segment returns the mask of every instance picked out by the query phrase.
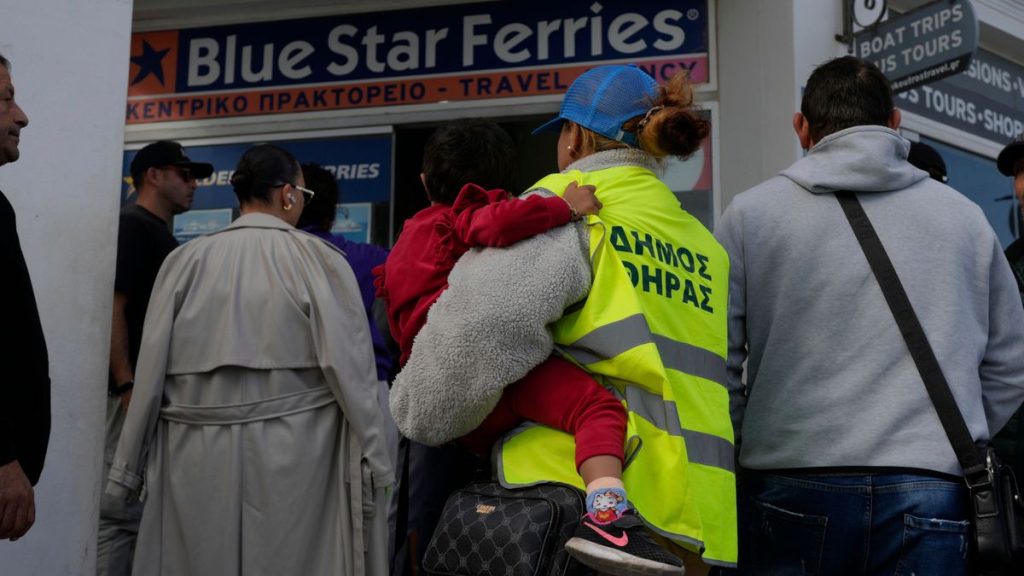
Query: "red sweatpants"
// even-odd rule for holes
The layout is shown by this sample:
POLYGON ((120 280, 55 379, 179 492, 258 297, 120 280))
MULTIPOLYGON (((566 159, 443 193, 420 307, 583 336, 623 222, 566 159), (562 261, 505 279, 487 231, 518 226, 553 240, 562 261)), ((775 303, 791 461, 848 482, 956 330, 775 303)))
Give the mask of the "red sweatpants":
POLYGON ((531 371, 521 380, 505 388, 503 395, 494 409, 477 429, 460 439, 460 443, 468 449, 479 454, 486 454, 501 435, 528 420, 564 431, 575 436, 576 446, 576 466, 578 470, 582 462, 594 456, 607 455, 623 460, 626 425, 625 409, 612 393, 598 384, 589 374, 566 360, 552 356, 531 371))

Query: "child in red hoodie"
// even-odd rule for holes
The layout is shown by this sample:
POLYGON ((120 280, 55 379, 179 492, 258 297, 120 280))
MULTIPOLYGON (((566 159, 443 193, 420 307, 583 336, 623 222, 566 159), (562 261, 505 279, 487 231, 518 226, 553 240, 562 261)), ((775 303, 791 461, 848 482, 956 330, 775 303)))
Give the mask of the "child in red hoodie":
MULTIPOLYGON (((518 199, 505 192, 515 168, 513 142, 507 133, 491 121, 475 120, 452 123, 435 131, 425 146, 421 179, 432 204, 408 220, 386 263, 376 269, 378 294, 386 302, 390 329, 401 350, 401 366, 408 360, 415 337, 426 321, 427 311, 447 287, 447 279, 458 258, 474 246, 505 246, 565 224, 586 214, 596 214, 600 207, 592 187, 569 185, 562 198, 534 196, 518 199)), ((621 489, 621 467, 624 456, 626 413, 620 401, 579 367, 553 355, 519 381, 506 387, 497 406, 476 430, 459 440, 462 446, 483 455, 500 436, 526 419, 574 434, 576 441, 576 465, 590 493, 608 492, 608 476, 616 477, 611 489, 621 494, 616 518, 626 509, 625 491, 621 489)), ((605 510, 601 517, 612 517, 605 510)))

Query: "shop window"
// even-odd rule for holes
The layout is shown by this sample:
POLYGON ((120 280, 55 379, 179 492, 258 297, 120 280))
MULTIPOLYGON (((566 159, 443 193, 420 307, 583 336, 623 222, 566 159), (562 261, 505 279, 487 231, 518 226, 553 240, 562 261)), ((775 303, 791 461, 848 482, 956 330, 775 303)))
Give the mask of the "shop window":
MULTIPOLYGON (((340 202, 336 208, 337 217, 333 231, 344 235, 351 240, 387 246, 390 196, 393 136, 389 132, 353 137, 327 138, 295 140, 284 139, 271 142, 292 152, 300 163, 313 162, 319 164, 337 177, 340 202)), ((243 153, 259 141, 236 141, 229 143, 191 146, 186 142, 188 156, 194 161, 214 164, 214 173, 209 177, 197 182, 197 190, 190 210, 176 216, 170 225, 176 238, 181 242, 222 229, 238 216, 238 203, 230 183, 234 169, 243 153)), ((135 190, 129 174, 130 164, 137 150, 129 150, 124 152, 123 167, 122 204, 133 203, 135 190)))
POLYGON ((943 158, 947 166, 948 184, 980 206, 997 235, 1004 248, 1020 235, 1021 227, 1021 212, 1013 196, 1012 179, 1001 174, 996 167, 995 161, 922 136, 921 141, 935 148, 943 158))

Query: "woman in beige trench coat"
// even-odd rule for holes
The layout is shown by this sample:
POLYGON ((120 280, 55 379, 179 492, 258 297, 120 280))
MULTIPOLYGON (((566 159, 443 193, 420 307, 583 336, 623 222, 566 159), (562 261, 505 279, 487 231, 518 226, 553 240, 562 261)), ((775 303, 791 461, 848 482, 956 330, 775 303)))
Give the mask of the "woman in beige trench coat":
POLYGON ((167 258, 156 281, 144 327, 134 393, 109 478, 108 493, 128 498, 141 494, 145 501, 133 572, 148 575, 384 575, 387 570, 386 488, 394 481, 384 430, 371 340, 356 281, 341 252, 317 238, 293 228, 306 202, 311 200, 296 159, 282 149, 263 144, 245 153, 232 180, 243 214, 227 229, 186 243, 167 258))

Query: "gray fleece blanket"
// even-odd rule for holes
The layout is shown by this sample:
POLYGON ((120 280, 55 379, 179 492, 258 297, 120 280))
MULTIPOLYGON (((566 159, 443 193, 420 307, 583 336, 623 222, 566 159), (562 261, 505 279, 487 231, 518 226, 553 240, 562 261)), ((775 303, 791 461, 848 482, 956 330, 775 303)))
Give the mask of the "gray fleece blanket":
POLYGON ((592 281, 586 225, 580 223, 563 226, 505 248, 472 249, 459 260, 449 277, 449 287, 428 312, 427 321, 415 339, 410 358, 396 379, 391 390, 390 409, 403 435, 426 445, 438 445, 463 436, 478 427, 500 399, 504 387, 516 381, 551 355, 553 340, 546 326, 562 317, 566 307, 586 297, 592 281))

